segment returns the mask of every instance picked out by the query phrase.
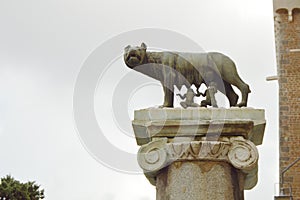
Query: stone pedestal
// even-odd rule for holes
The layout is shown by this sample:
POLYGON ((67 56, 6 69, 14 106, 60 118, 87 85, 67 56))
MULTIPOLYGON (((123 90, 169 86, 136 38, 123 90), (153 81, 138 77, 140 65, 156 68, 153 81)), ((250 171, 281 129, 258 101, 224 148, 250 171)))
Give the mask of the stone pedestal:
POLYGON ((133 122, 133 126, 137 142, 141 147, 138 153, 138 161, 146 176, 151 183, 157 187, 157 200, 180 200, 184 199, 193 200, 213 200, 217 199, 232 200, 244 200, 244 189, 251 189, 257 184, 258 156, 258 152, 256 146, 262 144, 265 125, 264 110, 248 108, 236 108, 224 109, 191 108, 185 109, 177 108, 173 109, 167 108, 162 109, 154 108, 135 111, 135 117, 133 122))

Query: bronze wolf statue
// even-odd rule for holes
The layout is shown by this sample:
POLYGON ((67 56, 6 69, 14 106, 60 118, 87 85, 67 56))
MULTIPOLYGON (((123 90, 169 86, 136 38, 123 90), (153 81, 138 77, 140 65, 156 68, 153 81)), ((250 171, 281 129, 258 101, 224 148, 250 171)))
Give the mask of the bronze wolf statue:
POLYGON ((210 52, 212 53, 190 53, 168 52, 165 51, 161 52, 151 52, 147 51, 147 47, 143 42, 140 46, 129 46, 125 47, 124 58, 125 63, 128 67, 160 81, 163 87, 164 93, 164 102, 162 107, 173 107, 174 95, 173 90, 175 86, 180 89, 184 84, 188 89, 193 83, 198 90, 202 82, 208 86, 212 83, 216 84, 219 91, 226 95, 231 106, 247 106, 248 93, 251 92, 248 85, 239 77, 234 62, 228 57, 220 53, 210 52), (237 104, 238 96, 233 90, 232 85, 236 86, 241 91, 242 97, 241 102, 237 104))

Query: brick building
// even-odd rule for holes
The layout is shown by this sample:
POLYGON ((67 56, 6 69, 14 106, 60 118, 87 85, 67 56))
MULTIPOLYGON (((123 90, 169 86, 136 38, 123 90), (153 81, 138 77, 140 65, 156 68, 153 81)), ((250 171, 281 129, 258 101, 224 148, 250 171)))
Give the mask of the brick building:
POLYGON ((274 0, 274 13, 275 35, 277 59, 277 70, 279 85, 279 119, 280 159, 280 177, 281 197, 276 197, 276 199, 287 199, 300 200, 300 129, 300 0, 274 0))

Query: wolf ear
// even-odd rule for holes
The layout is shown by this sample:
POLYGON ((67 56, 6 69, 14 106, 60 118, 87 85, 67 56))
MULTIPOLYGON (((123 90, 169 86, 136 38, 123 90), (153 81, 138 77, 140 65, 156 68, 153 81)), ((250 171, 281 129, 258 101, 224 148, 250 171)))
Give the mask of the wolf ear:
POLYGON ((125 47, 124 50, 128 50, 131 46, 129 45, 125 47))
POLYGON ((141 43, 141 47, 145 49, 147 49, 147 47, 145 43, 141 43))

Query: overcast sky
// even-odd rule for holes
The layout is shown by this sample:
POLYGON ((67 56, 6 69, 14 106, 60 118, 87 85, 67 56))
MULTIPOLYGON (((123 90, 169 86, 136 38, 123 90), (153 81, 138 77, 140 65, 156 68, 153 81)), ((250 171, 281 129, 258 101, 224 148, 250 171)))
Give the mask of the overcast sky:
MULTIPOLYGON (((121 52, 126 44, 139 45, 143 38, 141 34, 137 40, 122 41, 117 49, 106 47, 104 44, 129 31, 147 28, 164 29, 180 34, 199 45, 203 51, 218 51, 230 56, 236 62, 240 76, 250 85, 252 91, 248 103, 250 107, 265 109, 267 122, 263 145, 258 147, 260 155, 259 166, 259 182, 253 190, 246 192, 246 199, 272 199, 274 194, 274 185, 278 180, 278 82, 266 82, 266 76, 276 75, 273 23, 273 9, 271 0, 206 0, 175 1, 171 0, 130 0, 126 1, 120 0, 101 1, 89 0, 82 1, 76 0, 25 0, 1 0, 0 5, 0 132, 0 177, 10 174, 21 181, 35 180, 45 189, 46 199, 97 200, 155 200, 155 189, 142 174, 137 175, 110 165, 106 160, 100 160, 91 153, 91 148, 83 142, 83 133, 78 133, 73 114, 73 92, 79 72, 91 57, 92 53, 100 47, 114 50, 121 52)), ((118 121, 112 102, 126 103, 123 112, 132 118, 134 110, 160 104, 163 98, 161 89, 155 81, 147 80, 148 85, 130 92, 130 98, 114 99, 122 77, 139 79, 142 75, 130 71, 123 63, 120 53, 116 53, 109 67, 99 65, 99 70, 106 70, 99 79, 95 96, 95 112, 99 125, 110 144, 124 152, 134 155, 138 149, 130 129, 130 120, 118 121), (148 93, 154 93, 150 97, 144 98, 148 93)), ((100 150, 121 163, 127 162, 125 159, 97 145, 100 150)), ((145 41, 149 47, 160 48, 159 44, 151 43, 150 36, 145 35, 145 41)), ((107 58, 105 54, 99 60, 107 58)), ((128 162, 137 162, 134 158, 128 162)), ((187 51, 188 47, 181 49, 187 51)), ((179 45, 177 51, 181 50, 179 45)), ((196 48, 191 46, 191 50, 196 48)), ((126 88, 126 84, 121 85, 126 88)))

